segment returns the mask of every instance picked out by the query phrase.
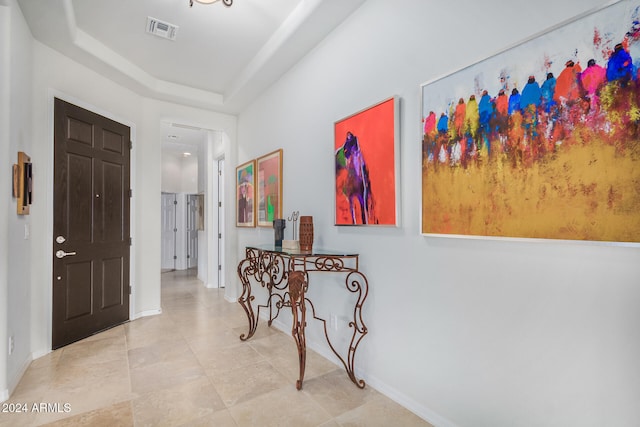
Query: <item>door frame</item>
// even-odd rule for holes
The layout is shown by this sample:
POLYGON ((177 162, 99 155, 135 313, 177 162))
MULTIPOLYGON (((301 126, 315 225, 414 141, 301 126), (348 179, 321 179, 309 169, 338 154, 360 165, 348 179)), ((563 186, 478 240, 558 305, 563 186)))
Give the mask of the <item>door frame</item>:
POLYGON ((136 173, 136 146, 137 136, 135 123, 118 115, 78 98, 57 90, 50 89, 48 95, 47 115, 48 119, 47 151, 48 169, 42 168, 43 179, 48 179, 48 189, 45 196, 46 218, 46 244, 42 251, 46 253, 49 260, 45 265, 46 286, 42 296, 45 302, 43 317, 44 336, 46 340, 47 350, 33 353, 33 359, 46 355, 52 349, 53 307, 53 291, 52 287, 53 267, 53 258, 50 253, 53 246, 53 198, 54 190, 53 186, 54 176, 54 127, 55 97, 130 127, 130 137, 133 144, 130 155, 130 186, 132 193, 130 200, 130 236, 132 240, 130 251, 129 273, 131 290, 129 297, 129 320, 135 319, 136 295, 136 223, 135 219, 137 186, 136 173))
POLYGON ((217 188, 216 192, 217 196, 216 206, 217 214, 216 229, 219 234, 216 242, 217 260, 216 266, 218 282, 217 283, 218 288, 225 288, 225 261, 224 252, 226 233, 226 223, 225 208, 226 210, 224 195, 225 178, 224 174, 226 165, 224 155, 216 158, 216 182, 217 188))

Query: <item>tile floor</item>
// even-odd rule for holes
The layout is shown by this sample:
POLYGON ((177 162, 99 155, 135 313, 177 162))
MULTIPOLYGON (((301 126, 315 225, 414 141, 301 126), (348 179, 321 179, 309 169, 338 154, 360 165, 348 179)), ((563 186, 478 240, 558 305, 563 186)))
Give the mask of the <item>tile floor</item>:
POLYGON ((27 406, 24 413, 0 413, 0 426, 217 426, 221 427, 266 426, 368 426, 431 426, 429 424, 368 386, 363 391, 351 383, 343 370, 309 349, 303 391, 296 391, 297 353, 292 337, 261 323, 255 336, 245 343, 237 337, 247 329, 247 318, 239 304, 226 302, 223 290, 205 289, 191 271, 162 273, 162 314, 138 319, 62 348, 32 362, 9 401, 0 405, 27 406))

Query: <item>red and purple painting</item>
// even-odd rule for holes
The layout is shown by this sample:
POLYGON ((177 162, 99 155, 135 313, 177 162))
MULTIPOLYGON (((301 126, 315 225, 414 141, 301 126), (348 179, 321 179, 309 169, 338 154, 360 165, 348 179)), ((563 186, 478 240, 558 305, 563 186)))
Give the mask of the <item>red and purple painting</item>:
POLYGON ((334 127, 335 171, 335 225, 397 225, 397 163, 398 159, 397 146, 397 98, 391 98, 337 122, 334 127))
POLYGON ((622 0, 571 21, 478 63, 422 86, 422 234, 511 237, 622 242, 640 242, 640 5, 638 1, 622 0))

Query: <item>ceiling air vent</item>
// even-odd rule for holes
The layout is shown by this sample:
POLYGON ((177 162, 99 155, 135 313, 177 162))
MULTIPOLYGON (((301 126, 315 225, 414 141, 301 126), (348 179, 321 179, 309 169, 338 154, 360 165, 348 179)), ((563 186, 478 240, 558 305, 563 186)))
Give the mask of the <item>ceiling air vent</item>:
POLYGON ((146 31, 151 34, 167 39, 172 40, 176 40, 177 31, 179 27, 175 25, 156 19, 157 18, 148 17, 147 20, 146 31))

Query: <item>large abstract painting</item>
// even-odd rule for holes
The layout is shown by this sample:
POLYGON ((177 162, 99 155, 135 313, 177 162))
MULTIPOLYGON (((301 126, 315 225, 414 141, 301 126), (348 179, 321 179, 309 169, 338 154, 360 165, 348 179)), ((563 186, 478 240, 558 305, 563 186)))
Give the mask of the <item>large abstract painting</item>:
POLYGON ((335 225, 397 225, 397 175, 398 169, 397 128, 398 103, 396 98, 390 98, 353 115, 336 122, 334 126, 335 176, 335 225))
POLYGON ((640 4, 637 0, 617 2, 575 19, 494 56, 447 76, 422 85, 422 211, 421 226, 423 234, 560 239, 614 242, 640 242, 640 81, 638 74, 640 63, 640 4))
POLYGON ((282 157, 283 151, 280 149, 257 159, 257 179, 258 185, 257 189, 258 199, 258 216, 257 220, 258 226, 264 226, 273 227, 273 219, 279 219, 283 218, 282 207, 282 157))

